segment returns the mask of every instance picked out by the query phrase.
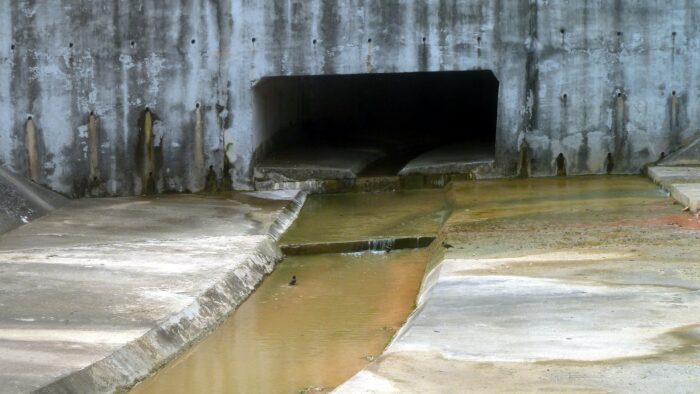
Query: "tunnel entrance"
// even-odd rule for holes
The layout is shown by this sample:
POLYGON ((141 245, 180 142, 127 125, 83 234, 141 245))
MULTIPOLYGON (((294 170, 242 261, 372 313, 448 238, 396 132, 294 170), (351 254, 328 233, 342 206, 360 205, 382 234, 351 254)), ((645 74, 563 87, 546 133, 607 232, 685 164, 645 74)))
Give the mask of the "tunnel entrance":
POLYGON ((359 176, 391 176, 415 173, 454 173, 467 171, 475 165, 494 165, 499 82, 491 71, 460 71, 318 76, 289 76, 264 78, 254 87, 255 125, 260 144, 255 156, 255 179, 295 180, 355 178, 359 176))

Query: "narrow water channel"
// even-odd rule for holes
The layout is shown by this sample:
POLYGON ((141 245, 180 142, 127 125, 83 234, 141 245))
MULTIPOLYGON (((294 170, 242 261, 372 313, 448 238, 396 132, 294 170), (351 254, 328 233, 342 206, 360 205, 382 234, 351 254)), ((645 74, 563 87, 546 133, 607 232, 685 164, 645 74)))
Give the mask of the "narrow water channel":
MULTIPOLYGON (((170 393, 280 393, 327 392, 355 374, 380 354, 414 308, 415 299, 429 258, 427 250, 396 250, 389 253, 328 254, 287 257, 225 323, 204 340, 153 377, 135 387, 131 392, 137 394, 170 393), (298 283, 295 287, 287 285, 293 275, 297 275, 298 283)), ((323 242, 403 235, 435 234, 447 215, 444 197, 441 192, 423 192, 312 196, 303 210, 299 219, 285 236, 282 242, 323 242)))

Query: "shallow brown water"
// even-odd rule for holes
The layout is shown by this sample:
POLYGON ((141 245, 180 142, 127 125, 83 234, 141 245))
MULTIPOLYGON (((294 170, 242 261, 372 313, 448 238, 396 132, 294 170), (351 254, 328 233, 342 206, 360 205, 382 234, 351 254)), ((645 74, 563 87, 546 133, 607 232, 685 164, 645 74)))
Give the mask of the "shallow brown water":
POLYGON ((390 193, 373 193, 322 195, 310 196, 305 204, 300 216, 281 240, 281 244, 297 244, 348 241, 407 236, 435 235, 448 215, 445 196, 443 190, 413 190, 390 193))
POLYGON ((428 257, 426 251, 397 251, 387 254, 323 255, 286 258, 244 304, 218 329, 174 363, 134 389, 131 393, 296 393, 310 387, 333 388, 349 378, 369 363, 368 356, 378 356, 411 312, 428 257), (292 275, 298 276, 298 286, 292 287, 287 285, 292 275))

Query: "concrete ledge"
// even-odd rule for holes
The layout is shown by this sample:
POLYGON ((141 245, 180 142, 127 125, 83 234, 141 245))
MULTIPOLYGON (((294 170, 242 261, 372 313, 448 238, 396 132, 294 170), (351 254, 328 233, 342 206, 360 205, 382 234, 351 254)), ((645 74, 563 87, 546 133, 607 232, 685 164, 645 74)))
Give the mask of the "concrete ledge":
MULTIPOLYGON (((4 261, 16 260, 19 256, 30 265, 54 265, 53 270, 75 269, 78 260, 66 260, 75 258, 91 261, 99 258, 100 253, 116 253, 122 260, 114 262, 123 266, 141 264, 147 271, 160 272, 159 264, 181 269, 179 260, 195 259, 190 263, 197 266, 206 259, 216 259, 219 252, 238 253, 242 260, 212 264, 210 268, 196 270, 195 278, 181 278, 188 281, 187 288, 201 289, 189 304, 171 303, 139 306, 146 309, 156 307, 177 310, 157 321, 149 329, 137 322, 131 331, 123 333, 125 338, 137 336, 125 344, 115 339, 112 351, 82 368, 46 384, 39 384, 35 393, 124 392, 176 357, 215 328, 250 295, 266 274, 270 273, 283 255, 275 241, 295 219, 305 200, 306 193, 297 193, 283 210, 267 208, 263 213, 259 207, 271 204, 247 202, 250 197, 237 197, 238 201, 215 199, 209 209, 211 214, 221 214, 222 207, 232 207, 240 212, 241 226, 264 224, 263 228, 242 229, 242 235, 173 240, 128 242, 122 244, 79 246, 68 249, 12 250, 3 252, 4 261), (55 259, 67 259, 61 262, 32 263, 55 251, 59 254, 55 259), (151 264, 146 258, 166 257, 166 261, 151 264), (78 253, 92 253, 86 257, 78 253)), ((99 315, 97 320, 114 321, 113 332, 120 333, 127 325, 123 317, 144 318, 124 311, 113 316, 111 311, 97 310, 87 312, 99 315)), ((14 378, 4 373, 0 377, 7 384, 0 392, 24 392, 29 385, 46 378, 42 375, 32 377, 32 382, 14 383, 14 378)), ((55 341, 62 335, 69 335, 63 323, 46 329, 50 341, 55 341)), ((72 308, 91 308, 86 299, 75 299, 72 308)), ((156 297, 177 297, 178 291, 176 286, 156 297)), ((109 305, 109 309, 129 308, 118 301, 109 305)), ((77 327, 71 330, 79 333, 98 326, 77 327)), ((54 351, 59 358, 67 351, 60 348, 54 351)), ((26 346, 46 346, 39 343, 26 342, 26 346)), ((91 350, 95 355, 102 354, 103 350, 91 350)), ((146 317, 159 314, 144 311, 146 317)), ((34 323, 25 323, 31 332, 34 323)), ((71 337, 63 346, 70 344, 75 338, 71 337)), ((99 308, 106 308, 98 301, 99 308)), ((90 294, 90 288, 86 288, 86 294, 90 294)), ((184 293, 181 298, 188 300, 184 293)))
POLYGON ((317 254, 340 253, 354 253, 366 251, 385 251, 422 248, 428 247, 435 239, 435 237, 427 236, 418 236, 414 237, 406 237, 364 240, 336 242, 305 244, 297 244, 283 245, 281 248, 285 255, 302 255, 317 254))
POLYGON ((672 197, 684 206, 689 208, 692 212, 696 212, 700 207, 700 183, 684 183, 680 184, 672 184, 667 186, 668 191, 670 192, 672 197))
POLYGON ((700 167, 680 167, 658 166, 653 167, 649 167, 647 171, 648 176, 656 183, 664 187, 667 187, 672 184, 687 183, 696 183, 700 182, 700 167))

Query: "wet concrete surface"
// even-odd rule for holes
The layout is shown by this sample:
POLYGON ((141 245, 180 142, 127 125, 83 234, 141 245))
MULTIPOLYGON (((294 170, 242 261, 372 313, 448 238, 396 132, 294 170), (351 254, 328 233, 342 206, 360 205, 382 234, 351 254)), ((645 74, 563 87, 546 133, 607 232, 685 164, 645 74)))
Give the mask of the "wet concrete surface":
POLYGON ((685 213, 661 190, 641 177, 585 177, 577 178, 494 181, 454 184, 447 193, 455 209, 443 230, 447 243, 453 246, 425 280, 416 311, 383 356, 339 388, 336 392, 520 392, 524 391, 587 392, 698 392, 700 385, 700 265, 698 261, 700 222, 695 216, 685 213))
MULTIPOLYGON (((293 197, 294 193, 273 193, 263 196, 228 193, 210 196, 192 195, 78 201, 0 237, 0 393, 14 393, 34 390, 107 358, 127 346, 139 346, 154 357, 177 353, 178 349, 169 338, 168 326, 175 326, 175 335, 184 341, 191 333, 185 324, 190 317, 201 336, 226 308, 202 302, 204 292, 221 304, 214 296, 224 294, 211 290, 231 275, 241 275, 236 283, 254 279, 258 273, 247 269, 250 260, 261 261, 261 254, 268 253, 272 263, 278 258, 269 235, 271 226, 293 197), (133 344, 147 333, 170 343, 173 348, 146 347, 146 343, 133 344), (169 318, 184 312, 186 314, 170 323, 169 318), (151 330, 160 326, 164 327, 160 333, 151 330)), ((128 375, 148 366, 148 361, 126 351, 123 367, 128 375)), ((238 297, 253 287, 253 283, 230 288, 238 297)), ((72 382, 65 386, 80 391, 95 391, 94 386, 77 386, 72 382)), ((106 382, 103 391, 113 391, 113 382, 106 382)), ((92 370, 90 379, 104 378, 92 370)))

